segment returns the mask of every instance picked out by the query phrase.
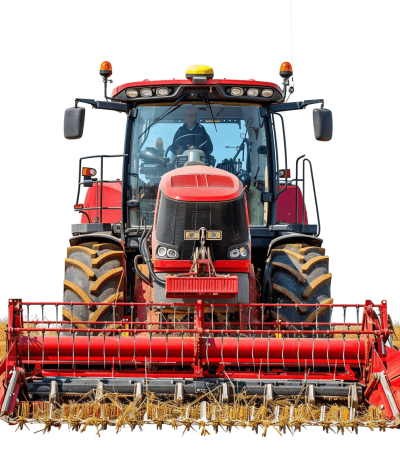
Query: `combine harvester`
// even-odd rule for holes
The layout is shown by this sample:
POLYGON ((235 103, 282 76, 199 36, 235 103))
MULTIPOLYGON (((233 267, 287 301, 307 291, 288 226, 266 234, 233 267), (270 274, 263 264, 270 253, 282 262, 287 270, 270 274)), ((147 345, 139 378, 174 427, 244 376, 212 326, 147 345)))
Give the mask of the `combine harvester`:
POLYGON ((43 423, 45 432, 64 423, 79 431, 93 425, 99 431, 109 426, 139 428, 147 423, 200 430, 203 436, 212 430, 248 427, 265 432, 271 426, 280 431, 301 429, 305 425, 320 426, 324 429, 357 430, 359 426, 383 429, 400 426, 400 352, 393 347, 392 328, 386 302, 339 305, 333 303, 328 258, 319 236, 321 228, 311 162, 304 156, 297 158, 294 179, 288 168, 283 114, 313 105, 314 138, 328 142, 332 136, 332 115, 321 99, 288 103, 287 95, 293 93, 291 64, 282 63, 283 88, 265 81, 213 79, 213 70, 206 66, 189 67, 185 80, 143 81, 118 86, 108 98, 107 87, 112 71, 109 61, 101 65, 106 101, 79 99, 65 113, 64 134, 68 140, 82 137, 86 109, 77 105, 84 102, 94 108, 127 113, 124 154, 86 157, 80 159, 78 197, 74 209, 82 214, 81 223, 74 225, 65 263, 64 302, 34 303, 10 300, 7 332, 8 352, 0 367, 0 404, 2 420, 20 427, 33 422, 43 423), (105 166, 119 158, 122 163, 122 180, 105 180, 105 166), (315 205, 317 224, 309 224, 305 202, 306 187, 315 205), (80 188, 87 188, 84 202, 80 203, 80 188))

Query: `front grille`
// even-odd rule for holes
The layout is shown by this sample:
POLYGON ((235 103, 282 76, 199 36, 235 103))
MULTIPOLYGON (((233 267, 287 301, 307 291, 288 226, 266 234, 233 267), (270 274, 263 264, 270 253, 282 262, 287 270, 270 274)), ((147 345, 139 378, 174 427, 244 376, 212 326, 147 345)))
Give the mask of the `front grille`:
POLYGON ((228 260, 227 253, 230 246, 247 242, 249 238, 244 197, 243 195, 235 200, 214 202, 195 202, 179 201, 168 198, 161 191, 157 218, 156 237, 158 242, 178 247, 181 259, 190 260, 196 247, 200 246, 199 241, 184 240, 184 230, 197 230, 204 227, 208 230, 222 230, 222 240, 206 242, 209 247, 213 260, 228 260))

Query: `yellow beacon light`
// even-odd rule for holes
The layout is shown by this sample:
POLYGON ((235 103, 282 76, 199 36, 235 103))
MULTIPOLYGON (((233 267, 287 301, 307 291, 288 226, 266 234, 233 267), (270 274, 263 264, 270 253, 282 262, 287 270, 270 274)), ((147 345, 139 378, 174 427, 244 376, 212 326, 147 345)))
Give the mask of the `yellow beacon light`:
POLYGON ((292 65, 288 62, 283 62, 280 68, 280 76, 285 79, 285 78, 288 79, 293 75, 292 65))
POLYGON ((112 74, 112 66, 110 62, 106 61, 103 61, 100 67, 100 75, 107 78, 111 76, 112 74))
POLYGON ((207 79, 209 78, 213 78, 214 76, 214 72, 212 68, 206 65, 193 65, 189 67, 188 67, 186 71, 186 78, 188 79, 192 79, 193 83, 207 83, 207 79))

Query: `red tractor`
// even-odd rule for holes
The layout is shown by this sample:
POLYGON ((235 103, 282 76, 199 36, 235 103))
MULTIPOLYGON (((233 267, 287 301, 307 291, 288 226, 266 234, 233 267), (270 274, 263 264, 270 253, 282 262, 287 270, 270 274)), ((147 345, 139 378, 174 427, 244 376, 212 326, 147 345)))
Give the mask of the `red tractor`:
MULTIPOLYGON (((185 426, 192 422, 229 424, 227 416, 221 417, 206 395, 227 406, 236 396, 254 396, 253 409, 241 421, 266 426, 294 422, 294 403, 304 399, 309 407, 319 405, 317 423, 347 422, 376 426, 399 425, 400 389, 400 353, 390 346, 392 332, 385 304, 335 305, 331 295, 328 259, 319 236, 321 227, 311 162, 304 156, 297 158, 294 179, 288 168, 283 113, 318 105, 313 111, 315 139, 328 142, 332 136, 332 115, 321 99, 290 103, 292 68, 288 62, 282 63, 283 90, 276 84, 252 80, 216 80, 210 67, 197 65, 187 69, 186 80, 132 82, 118 87, 107 97, 107 84, 112 71, 110 62, 103 62, 100 72, 103 77, 106 101, 76 99, 75 107, 65 111, 64 134, 68 140, 82 137, 86 109, 77 105, 84 102, 98 109, 125 112, 127 117, 124 154, 80 158, 78 198, 74 209, 82 214, 81 224, 74 224, 65 266, 64 302, 50 305, 62 306, 62 320, 29 321, 30 302, 10 301, 9 337, 11 346, 0 396, 4 414, 10 421, 22 418, 15 397, 20 392, 30 404, 44 401, 65 411, 70 396, 85 396, 93 390, 133 397, 125 406, 134 406, 142 422, 169 422, 177 412, 185 426), (122 180, 106 180, 104 173, 105 162, 122 158, 122 180), (318 223, 310 225, 305 205, 306 175, 318 223), (325 399, 347 403, 347 415, 342 408, 328 416, 325 399), (159 399, 158 406, 143 408, 143 395, 159 399), (335 308, 344 311, 343 323, 333 323, 332 315, 335 308), (373 412, 368 420, 357 408, 369 404, 373 412), (349 323, 345 313, 353 307, 358 321, 349 323), (84 202, 80 202, 80 188, 88 188, 84 202), (285 405, 274 402, 276 398, 295 401, 285 405), (189 412, 191 403, 198 403, 199 411, 189 412)), ((63 422, 54 409, 49 409, 55 423, 63 422)), ((24 419, 38 419, 32 409, 24 419)))

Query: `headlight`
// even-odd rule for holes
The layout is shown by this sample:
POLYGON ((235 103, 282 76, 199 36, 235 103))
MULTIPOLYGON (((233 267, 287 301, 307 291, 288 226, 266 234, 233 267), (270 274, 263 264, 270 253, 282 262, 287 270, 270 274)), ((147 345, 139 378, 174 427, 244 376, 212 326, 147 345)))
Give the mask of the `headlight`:
POLYGON ((246 245, 238 246, 234 246, 229 248, 228 253, 228 258, 231 259, 235 259, 242 260, 249 259, 250 251, 248 244, 244 244, 246 245))
POLYGON ((236 96, 242 96, 243 94, 243 89, 239 87, 232 87, 231 90, 231 95, 236 96))
POLYGON ((263 89, 261 94, 262 94, 263 97, 271 97, 273 94, 273 90, 271 89, 263 89))
POLYGON ((143 97, 149 97, 153 95, 153 93, 151 89, 149 88, 144 88, 140 90, 140 95, 143 97))
POLYGON ((247 96, 255 97, 258 96, 259 92, 259 90, 255 88, 249 88, 247 91, 247 96))
POLYGON ((172 249, 168 249, 167 252, 167 256, 170 258, 177 258, 178 253, 177 252, 176 250, 172 249))
POLYGON ((159 96, 166 96, 170 93, 169 92, 168 88, 157 88, 156 90, 156 94, 159 96))
POLYGON ((239 250, 240 256, 244 258, 247 258, 248 256, 248 251, 246 247, 241 247, 239 250))
POLYGON ((129 89, 125 91, 127 92, 126 93, 127 97, 132 98, 134 98, 138 96, 138 90, 134 89, 129 89))
POLYGON ((167 248, 162 246, 161 246, 159 247, 158 247, 157 251, 157 255, 161 257, 165 257, 167 253, 167 248))

